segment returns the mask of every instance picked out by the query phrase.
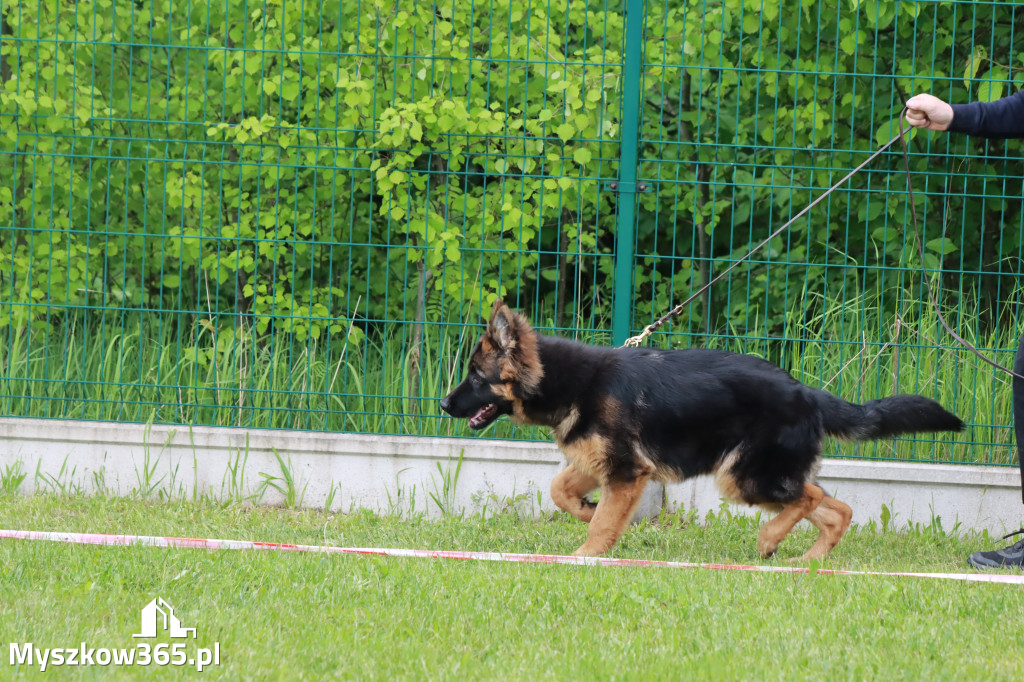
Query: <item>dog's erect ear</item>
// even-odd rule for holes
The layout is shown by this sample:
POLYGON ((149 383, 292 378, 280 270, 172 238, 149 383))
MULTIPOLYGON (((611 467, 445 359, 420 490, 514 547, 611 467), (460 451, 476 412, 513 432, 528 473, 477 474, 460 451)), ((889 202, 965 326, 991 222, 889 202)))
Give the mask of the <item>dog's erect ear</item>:
POLYGON ((538 351, 538 337, 525 317, 511 309, 500 300, 495 303, 487 328, 485 343, 491 343, 500 355, 498 364, 502 381, 515 383, 515 394, 524 398, 535 393, 544 374, 538 351))
POLYGON ((487 329, 487 333, 502 352, 507 353, 516 347, 517 340, 516 319, 511 310, 500 299, 495 303, 487 329))

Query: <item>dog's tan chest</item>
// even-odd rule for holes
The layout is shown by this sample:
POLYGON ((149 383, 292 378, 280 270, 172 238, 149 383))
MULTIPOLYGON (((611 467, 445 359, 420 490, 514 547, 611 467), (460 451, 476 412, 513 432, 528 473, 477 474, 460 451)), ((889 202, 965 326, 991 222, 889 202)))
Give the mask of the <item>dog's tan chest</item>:
POLYGON ((581 471, 600 480, 604 479, 608 460, 610 440, 598 434, 580 438, 567 443, 556 436, 556 442, 569 461, 581 471))

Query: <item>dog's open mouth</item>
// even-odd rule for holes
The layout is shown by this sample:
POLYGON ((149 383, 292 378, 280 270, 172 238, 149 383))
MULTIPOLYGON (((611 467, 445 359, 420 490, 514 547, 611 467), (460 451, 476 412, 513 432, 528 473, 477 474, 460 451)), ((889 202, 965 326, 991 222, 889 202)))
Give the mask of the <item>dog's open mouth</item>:
POLYGON ((471 429, 478 430, 484 428, 492 422, 498 415, 498 409, 496 405, 492 403, 486 405, 479 410, 472 416, 468 418, 468 423, 471 429))

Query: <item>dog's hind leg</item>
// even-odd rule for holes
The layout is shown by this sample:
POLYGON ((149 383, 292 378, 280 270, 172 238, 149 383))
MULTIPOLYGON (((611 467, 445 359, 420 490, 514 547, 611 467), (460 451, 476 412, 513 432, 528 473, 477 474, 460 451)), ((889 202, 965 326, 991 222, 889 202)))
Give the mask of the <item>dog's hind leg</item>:
POLYGON ((833 549, 848 529, 852 518, 852 509, 844 503, 826 495, 816 509, 807 515, 807 519, 819 530, 819 535, 812 547, 799 559, 808 560, 823 558, 833 549))
POLYGON ((589 526, 588 537, 585 543, 574 552, 574 556, 594 556, 602 554, 612 547, 624 531, 639 503, 647 483, 652 475, 646 472, 630 481, 607 481, 602 487, 601 496, 589 526))
POLYGON ((595 503, 585 499, 584 496, 597 488, 599 484, 597 479, 581 471, 571 463, 553 479, 551 486, 551 497, 555 504, 561 509, 571 514, 585 523, 590 523, 594 515, 596 507, 595 503))
POLYGON ((766 558, 774 554, 779 544, 789 533, 799 521, 812 515, 825 497, 824 491, 814 484, 804 483, 802 497, 793 502, 783 503, 781 512, 761 528, 757 542, 757 549, 761 556, 766 558))

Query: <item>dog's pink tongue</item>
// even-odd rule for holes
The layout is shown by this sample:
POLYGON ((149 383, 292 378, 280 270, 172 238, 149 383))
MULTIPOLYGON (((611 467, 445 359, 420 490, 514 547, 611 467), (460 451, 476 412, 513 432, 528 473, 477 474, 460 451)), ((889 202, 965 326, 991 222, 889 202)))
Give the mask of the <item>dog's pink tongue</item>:
POLYGON ((469 423, 471 427, 476 427, 486 422, 496 408, 493 404, 488 404, 480 409, 476 414, 469 418, 469 423))

